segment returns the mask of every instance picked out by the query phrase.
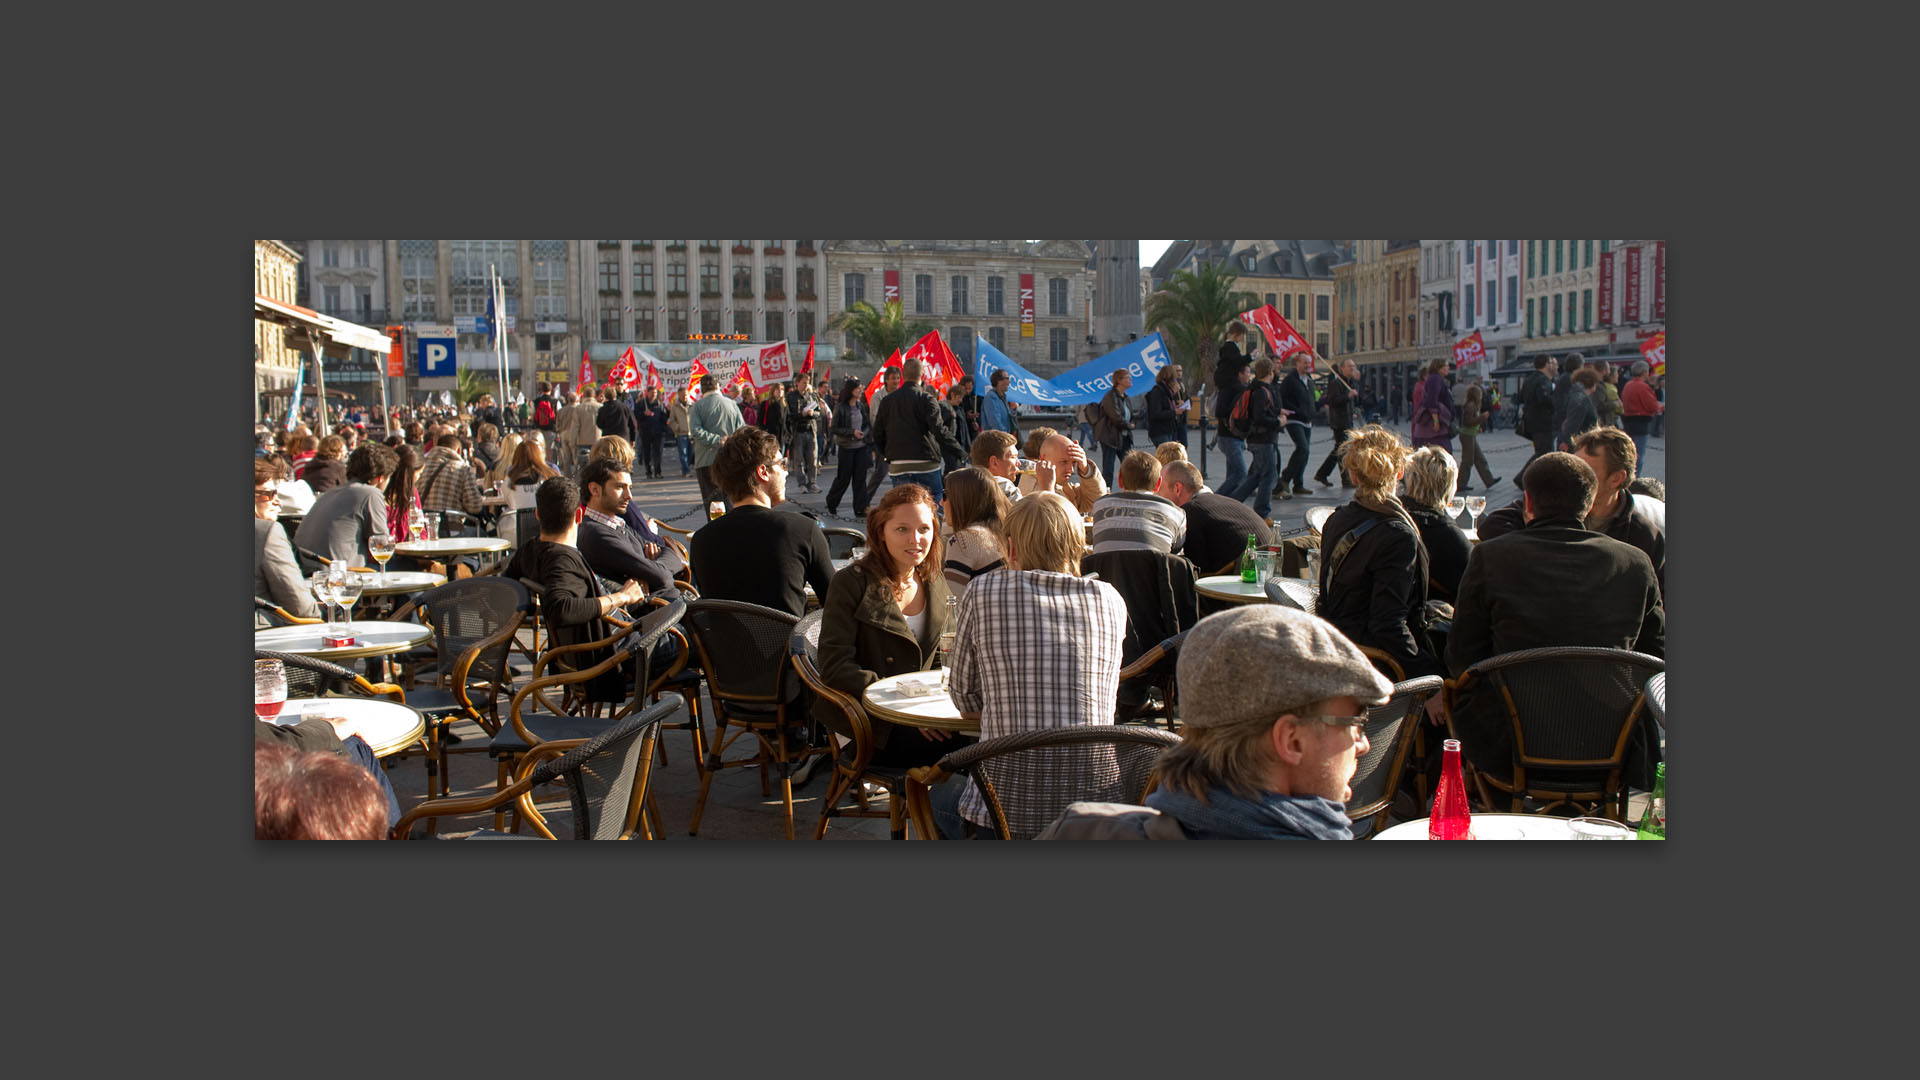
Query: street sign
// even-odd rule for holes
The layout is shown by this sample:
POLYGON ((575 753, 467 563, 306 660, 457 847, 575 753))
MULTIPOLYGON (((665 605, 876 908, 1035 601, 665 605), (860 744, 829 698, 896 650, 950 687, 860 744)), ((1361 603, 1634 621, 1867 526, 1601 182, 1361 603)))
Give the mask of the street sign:
POLYGON ((418 343, 418 372, 420 377, 452 376, 456 371, 456 342, 454 338, 419 338, 418 343))

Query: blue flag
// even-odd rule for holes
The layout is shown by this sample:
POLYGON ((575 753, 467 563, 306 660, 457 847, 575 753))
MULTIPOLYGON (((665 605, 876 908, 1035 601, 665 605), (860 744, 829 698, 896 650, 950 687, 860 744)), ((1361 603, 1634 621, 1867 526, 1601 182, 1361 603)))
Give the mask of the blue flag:
POLYGON ((1008 400, 1029 404, 1055 406, 1072 406, 1100 400, 1112 386, 1112 372, 1127 369, 1136 383, 1151 381, 1170 361, 1160 334, 1155 333, 1143 339, 1132 342, 1050 380, 1042 379, 1020 366, 994 347, 983 337, 976 336, 975 380, 978 387, 988 387, 993 370, 1007 370, 1011 379, 1007 392, 1008 400))
POLYGON ((296 384, 293 390, 285 426, 288 431, 292 431, 297 424, 298 412, 304 384, 305 360, 298 360, 296 364, 296 384))

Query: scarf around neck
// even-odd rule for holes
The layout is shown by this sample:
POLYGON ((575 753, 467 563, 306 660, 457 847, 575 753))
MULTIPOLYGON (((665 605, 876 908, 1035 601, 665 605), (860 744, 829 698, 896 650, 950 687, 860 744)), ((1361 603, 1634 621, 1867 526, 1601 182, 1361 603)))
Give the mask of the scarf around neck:
POLYGON ((1167 788, 1156 790, 1146 798, 1145 805, 1175 818, 1196 839, 1301 839, 1352 840, 1351 824, 1341 804, 1316 796, 1295 797, 1264 792, 1258 801, 1245 800, 1222 785, 1213 785, 1205 803, 1185 791, 1167 788))

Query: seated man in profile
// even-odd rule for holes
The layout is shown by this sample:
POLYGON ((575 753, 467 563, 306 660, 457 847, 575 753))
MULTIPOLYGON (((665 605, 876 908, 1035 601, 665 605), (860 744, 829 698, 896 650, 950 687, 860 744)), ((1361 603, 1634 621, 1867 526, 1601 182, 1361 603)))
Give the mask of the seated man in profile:
MULTIPOLYGON (((1588 527, 1598 478, 1584 460, 1566 452, 1550 452, 1535 459, 1523 473, 1525 522, 1522 528, 1474 546, 1454 602, 1454 617, 1446 648, 1447 669, 1455 679, 1479 661, 1518 650, 1555 646, 1588 646, 1626 649, 1664 658, 1664 611, 1653 562, 1641 550, 1588 527)), ((1453 720, 1469 763, 1504 779, 1511 774, 1512 728, 1498 691, 1456 697, 1453 720)), ((1443 715, 1438 695, 1427 704, 1428 719, 1439 724, 1443 715)))
POLYGON ((1191 461, 1176 461, 1162 467, 1156 492, 1181 509, 1187 517, 1184 544, 1179 550, 1193 565, 1198 576, 1218 574, 1244 551, 1247 535, 1254 535, 1257 545, 1264 547, 1272 543, 1272 529, 1244 502, 1225 498, 1206 486, 1197 467, 1191 461))
POLYGON ((1084 448, 1066 435, 1055 433, 1046 438, 1040 447, 1036 472, 1021 475, 1020 490, 1022 496, 1044 491, 1050 491, 1063 495, 1082 515, 1090 513, 1095 501, 1108 492, 1099 470, 1088 460, 1084 448))
POLYGON ((1170 555, 1184 547, 1186 535, 1186 512, 1156 491, 1162 470, 1160 463, 1154 455, 1144 450, 1132 450, 1125 455, 1116 471, 1119 489, 1096 500, 1091 513, 1094 520, 1091 530, 1092 550, 1096 554, 1122 550, 1148 550, 1170 555))
POLYGON ((647 554, 648 541, 626 523, 625 514, 631 498, 631 473, 610 457, 591 458, 581 472, 580 485, 586 498, 577 535, 578 548, 595 574, 612 581, 639 581, 648 594, 673 599, 681 595, 666 565, 647 554))
MULTIPOLYGON (((1647 555, 1664 590, 1665 532, 1664 502, 1632 491, 1637 464, 1637 450, 1630 436, 1619 428, 1595 427, 1574 437, 1573 453, 1589 466, 1598 479, 1592 506, 1586 515, 1585 527, 1638 548, 1647 555)), ((1520 529, 1526 521, 1523 498, 1485 515, 1475 530, 1482 542, 1520 529)))
POLYGON ((990 474, 1010 504, 1020 499, 1017 449, 1015 437, 1007 432, 995 429, 987 429, 974 438, 969 451, 971 463, 990 474))
POLYGON ((1085 802, 1072 804, 1038 839, 1353 839, 1345 806, 1358 759, 1370 749, 1365 731, 1366 707, 1387 701, 1393 689, 1352 642, 1326 621, 1304 611, 1264 604, 1242 606, 1203 618, 1189 633, 1178 659, 1179 696, 1182 706, 1182 742, 1163 751, 1155 767, 1153 789, 1142 806, 1085 802))
POLYGON ((384 486, 398 465, 398 456, 385 446, 363 445, 349 456, 346 471, 347 483, 317 498, 294 535, 296 545, 332 560, 344 559, 357 566, 371 565, 366 542, 371 535, 388 531, 384 486))

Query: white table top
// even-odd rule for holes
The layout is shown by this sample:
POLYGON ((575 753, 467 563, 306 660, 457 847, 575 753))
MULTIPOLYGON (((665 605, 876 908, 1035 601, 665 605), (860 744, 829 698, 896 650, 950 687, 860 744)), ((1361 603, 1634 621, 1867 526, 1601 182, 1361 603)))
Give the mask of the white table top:
POLYGON ((963 719, 948 693, 940 686, 941 674, 938 670, 902 674, 881 679, 869 685, 863 693, 863 703, 870 713, 884 720, 899 724, 973 733, 978 731, 978 721, 963 719))
POLYGON ((346 717, 354 720, 359 736, 368 743, 376 757, 384 757, 404 749, 419 739, 424 732, 424 719, 418 711, 400 703, 367 698, 331 697, 327 698, 297 698, 286 701, 281 713, 268 722, 283 726, 291 726, 310 716, 346 717))
POLYGON ((395 549, 398 554, 411 555, 454 555, 501 551, 512 547, 511 541, 498 537, 479 536, 475 537, 444 537, 432 540, 411 540, 398 543, 395 549))
POLYGON ((360 643, 350 647, 326 647, 321 644, 326 624, 303 624, 259 630, 254 639, 256 649, 292 653, 333 661, 402 652, 432 638, 432 628, 416 622, 357 621, 350 623, 352 634, 360 643))
POLYGON ((385 574, 385 584, 380 584, 378 575, 358 575, 366 580, 362 590, 362 596, 389 595, 424 591, 446 583, 445 575, 423 571, 391 571, 385 574))
MULTIPOLYGON (((1575 837, 1566 819, 1541 815, 1489 814, 1472 814, 1471 829, 1477 840, 1571 840, 1575 837)), ((1424 818, 1395 825, 1377 834, 1375 840, 1428 840, 1428 821, 1424 818)))
POLYGON ((1263 587, 1256 582, 1243 582, 1238 574, 1201 577, 1196 582, 1196 588, 1201 594, 1219 599, 1242 603, 1254 603, 1267 602, 1267 597, 1263 587))

